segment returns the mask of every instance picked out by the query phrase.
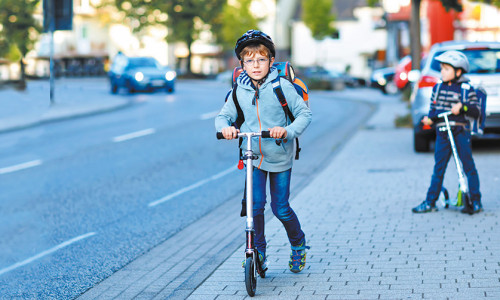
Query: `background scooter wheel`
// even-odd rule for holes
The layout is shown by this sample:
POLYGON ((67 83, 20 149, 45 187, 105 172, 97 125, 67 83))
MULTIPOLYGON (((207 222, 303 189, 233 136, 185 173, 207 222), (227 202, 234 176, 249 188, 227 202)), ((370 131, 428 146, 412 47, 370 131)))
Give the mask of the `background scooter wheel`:
POLYGON ((444 208, 449 208, 450 201, 449 198, 449 194, 446 188, 444 187, 442 187, 441 194, 440 192, 439 199, 440 203, 442 204, 444 208))

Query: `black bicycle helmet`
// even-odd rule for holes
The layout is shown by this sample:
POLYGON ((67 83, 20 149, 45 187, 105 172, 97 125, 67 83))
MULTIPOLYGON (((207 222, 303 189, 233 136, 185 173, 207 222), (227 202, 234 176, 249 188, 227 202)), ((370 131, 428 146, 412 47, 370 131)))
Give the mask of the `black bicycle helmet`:
POLYGON ((244 34, 237 41, 235 47, 235 53, 238 59, 241 60, 240 52, 247 46, 253 44, 262 44, 269 49, 271 53, 271 57, 275 57, 276 52, 274 44, 270 36, 258 30, 249 30, 244 34))

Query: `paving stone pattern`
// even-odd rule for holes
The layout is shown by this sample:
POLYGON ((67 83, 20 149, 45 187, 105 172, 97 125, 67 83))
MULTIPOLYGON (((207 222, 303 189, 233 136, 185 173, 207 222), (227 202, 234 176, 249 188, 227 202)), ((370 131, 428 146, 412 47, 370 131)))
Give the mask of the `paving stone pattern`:
MULTIPOLYGON (((272 219, 266 226, 270 267, 265 279, 258 279, 256 299, 466 299, 481 298, 500 299, 500 236, 498 232, 500 202, 498 149, 474 154, 480 176, 485 212, 471 216, 461 214, 455 207, 428 214, 412 214, 411 209, 425 198, 433 167, 433 153, 417 154, 412 151, 412 134, 410 129, 385 128, 381 126, 360 131, 322 173, 293 200, 292 206, 298 215, 311 247, 308 253, 306 270, 298 274, 288 272, 289 246, 284 229, 278 219, 272 219)), ((188 299, 249 299, 245 289, 243 272, 241 262, 244 255, 242 246, 204 282, 188 299)), ((457 189, 457 177, 453 162, 449 163, 445 184, 453 194, 457 189)))

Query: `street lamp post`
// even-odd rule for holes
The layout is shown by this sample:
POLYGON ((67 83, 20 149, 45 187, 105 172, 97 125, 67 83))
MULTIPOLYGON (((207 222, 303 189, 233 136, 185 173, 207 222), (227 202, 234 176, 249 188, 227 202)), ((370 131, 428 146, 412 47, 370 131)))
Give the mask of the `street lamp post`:
POLYGON ((52 106, 55 102, 54 97, 54 83, 55 85, 54 78, 55 77, 54 70, 54 42, 55 20, 55 4, 53 0, 43 0, 47 2, 49 21, 49 26, 50 44, 49 61, 50 67, 49 71, 50 77, 49 75, 50 81, 50 93, 49 91, 50 99, 50 103, 52 106))

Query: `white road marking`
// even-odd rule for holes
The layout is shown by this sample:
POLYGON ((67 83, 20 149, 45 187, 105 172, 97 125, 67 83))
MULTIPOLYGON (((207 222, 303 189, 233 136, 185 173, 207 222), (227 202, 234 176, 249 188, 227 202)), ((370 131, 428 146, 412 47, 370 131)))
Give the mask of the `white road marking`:
POLYGON ((237 170, 237 168, 233 166, 233 167, 214 175, 210 177, 197 182, 191 185, 181 189, 158 200, 152 202, 148 204, 149 207, 153 207, 168 201, 182 194, 192 190, 205 184, 211 181, 216 180, 232 172, 237 170))
POLYGON ((153 134, 156 132, 154 128, 150 128, 148 129, 142 130, 119 136, 113 138, 113 142, 121 142, 132 139, 148 135, 153 134))
POLYGON ((212 112, 206 113, 201 115, 200 118, 202 120, 212 119, 213 118, 218 115, 219 111, 214 111, 212 112))
POLYGON ((30 263, 36 260, 48 255, 72 244, 83 239, 87 238, 96 234, 95 232, 91 232, 86 234, 79 236, 67 241, 60 244, 52 248, 42 252, 23 261, 2 269, 0 269, 0 275, 11 271, 17 268, 21 267, 30 263))
POLYGON ((34 160, 32 161, 31 161, 8 167, 0 168, 0 174, 4 174, 13 172, 29 168, 41 165, 42 164, 42 160, 34 160))

